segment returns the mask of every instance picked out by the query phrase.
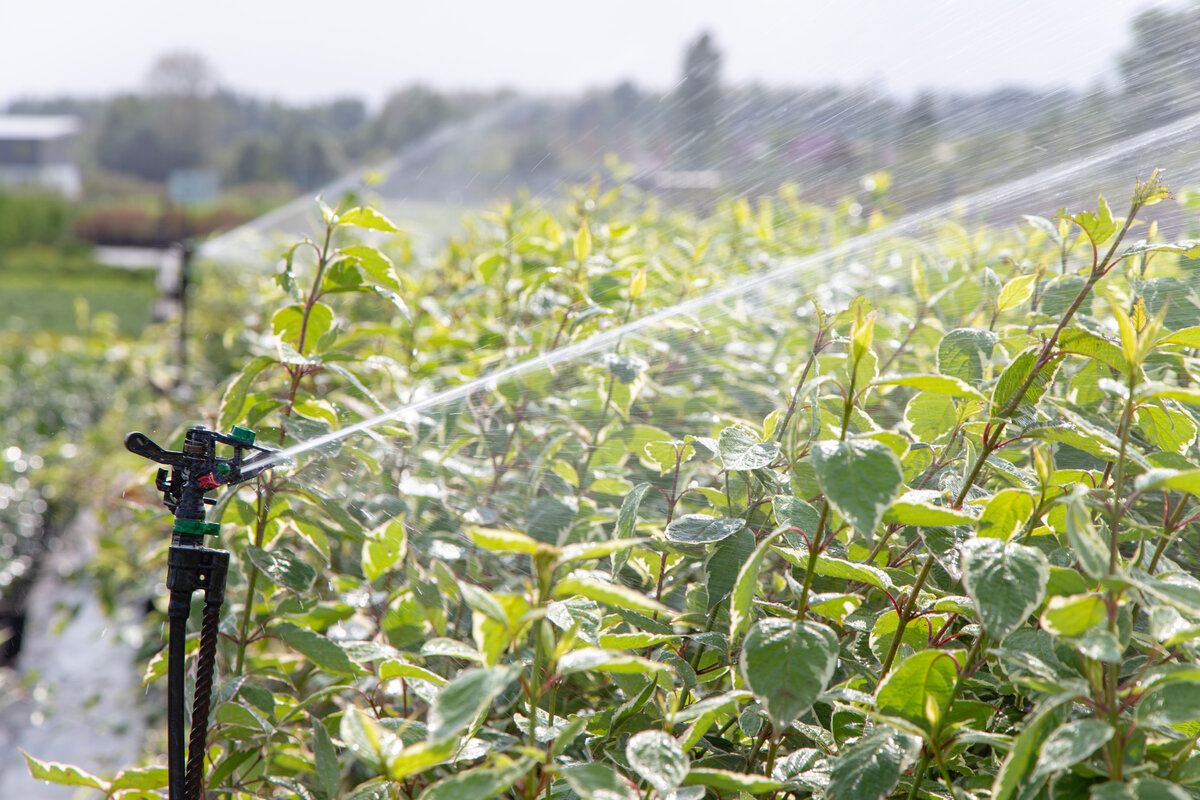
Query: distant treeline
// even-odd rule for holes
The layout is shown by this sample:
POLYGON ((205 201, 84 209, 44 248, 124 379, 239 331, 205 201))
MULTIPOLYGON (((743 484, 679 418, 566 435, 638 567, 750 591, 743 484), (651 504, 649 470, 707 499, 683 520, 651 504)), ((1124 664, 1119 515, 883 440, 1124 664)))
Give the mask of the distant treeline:
MULTIPOLYGON (((1054 164, 1079 146, 1137 132, 1200 107, 1200 3, 1174 10, 1150 9, 1134 19, 1128 50, 1113 54, 1121 84, 1082 91, 1009 88, 973 95, 928 92, 904 101, 873 88, 728 86, 721 79, 722 54, 709 34, 697 38, 683 55, 680 84, 666 94, 627 82, 567 99, 529 101, 529 112, 507 119, 505 127, 473 142, 470 171, 536 182, 539 175, 588 173, 610 152, 648 172, 663 170, 717 171, 727 191, 767 190, 785 181, 817 182, 833 194, 871 171, 888 168, 911 196, 927 200, 987 184, 998 172, 1054 164)), ((173 170, 200 167, 217 169, 225 186, 281 184, 294 189, 313 189, 352 167, 379 161, 438 129, 511 97, 510 93, 442 92, 419 84, 395 91, 376 112, 354 97, 299 107, 245 96, 220 86, 213 68, 196 55, 180 53, 164 56, 154 67, 143 92, 95 100, 27 100, 10 104, 9 113, 74 113, 85 121, 79 159, 89 173, 160 182, 173 170)))

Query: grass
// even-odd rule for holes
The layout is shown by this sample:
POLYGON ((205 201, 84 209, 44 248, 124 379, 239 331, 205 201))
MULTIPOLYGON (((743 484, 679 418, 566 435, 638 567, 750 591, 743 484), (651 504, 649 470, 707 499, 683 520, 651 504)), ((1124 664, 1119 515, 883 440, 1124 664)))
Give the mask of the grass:
POLYGON ((47 331, 59 333, 77 333, 85 319, 102 313, 115 315, 120 333, 131 336, 139 335, 150 321, 156 294, 154 270, 127 270, 100 265, 84 254, 47 247, 31 247, 0 252, 0 330, 47 331))

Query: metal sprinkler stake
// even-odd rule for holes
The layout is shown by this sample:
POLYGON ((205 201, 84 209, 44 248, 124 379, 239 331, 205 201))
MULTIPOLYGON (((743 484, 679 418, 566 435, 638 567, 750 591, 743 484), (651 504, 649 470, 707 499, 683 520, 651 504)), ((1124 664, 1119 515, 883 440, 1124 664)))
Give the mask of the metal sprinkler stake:
POLYGON ((217 502, 205 494, 222 486, 236 485, 260 474, 271 462, 245 461, 246 452, 272 452, 254 444, 255 432, 235 425, 228 435, 199 426, 188 429, 182 451, 167 451, 139 432, 130 432, 124 439, 127 450, 170 468, 159 469, 154 486, 163 494, 164 503, 175 517, 168 556, 169 624, 168 657, 168 748, 169 800, 201 800, 208 721, 220 615, 229 561, 229 552, 205 547, 203 536, 219 533, 219 523, 206 522, 206 506, 217 502), (204 590, 205 603, 197 665, 191 730, 185 767, 185 640, 193 592, 204 590), (232 457, 217 457, 217 444, 234 448, 232 457))

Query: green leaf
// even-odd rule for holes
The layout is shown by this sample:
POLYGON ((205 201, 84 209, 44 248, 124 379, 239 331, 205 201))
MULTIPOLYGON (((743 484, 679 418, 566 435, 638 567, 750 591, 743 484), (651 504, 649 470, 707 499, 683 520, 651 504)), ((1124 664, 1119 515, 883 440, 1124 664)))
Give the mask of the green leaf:
POLYGON ((1023 420, 1032 420, 1036 415, 1035 406, 1048 389, 1062 360, 1061 356, 1051 357, 1047 363, 1038 370, 1036 376, 1018 400, 1016 392, 1035 368, 1041 348, 1035 347, 1024 350, 1014 358, 1001 374, 994 389, 992 398, 996 415, 1023 420))
POLYGON ((977 536, 1007 541, 1012 538, 1018 531, 1022 529, 1034 511, 1034 500, 1032 495, 1024 490, 1013 488, 1006 488, 999 491, 989 499, 979 520, 977 536))
POLYGON ((898 785, 902 767, 914 744, 913 738, 885 727, 879 727, 869 735, 862 737, 840 753, 834 764, 825 796, 828 800, 884 800, 898 785))
POLYGON ((573 791, 584 800, 637 800, 641 796, 631 783, 606 764, 592 762, 585 764, 575 764, 562 769, 562 774, 573 791))
POLYGON ((403 750, 403 743, 399 736, 386 728, 377 720, 358 707, 350 707, 342 716, 339 729, 339 737, 347 748, 374 770, 378 772, 385 771, 390 761, 403 750))
POLYGON ((689 459, 694 453, 694 447, 690 444, 684 445, 676 440, 647 442, 642 449, 647 459, 657 465, 660 474, 664 475, 675 470, 677 458, 681 464, 689 459))
POLYGON ((755 550, 756 544, 753 533, 744 528, 717 544, 712 550, 704 564, 709 610, 713 609, 728 596, 734 587, 741 568, 755 550))
POLYGON ((1095 594, 1078 594, 1074 595, 1051 597, 1042 615, 1041 622, 1043 628, 1054 635, 1072 637, 1078 636, 1100 624, 1107 619, 1107 610, 1103 596, 1095 594))
POLYGON ((1034 548, 990 538, 977 538, 965 542, 961 547, 963 580, 967 593, 971 598, 986 632, 996 641, 1002 639, 1022 624, 1042 601, 1049 576, 1049 564, 1042 552, 1034 548))
POLYGON ((782 533, 781 531, 770 535, 763 539, 739 570, 732 593, 730 604, 730 630, 729 639, 730 643, 736 643, 743 631, 747 630, 752 619, 752 604, 758 585, 758 577, 766 553, 782 533))
POLYGON ((587 219, 583 219, 574 241, 573 249, 573 253, 577 262, 582 263, 588 259, 592 251, 592 239, 587 219))
POLYGON ((1108 722, 1094 719, 1082 719, 1064 724, 1055 729, 1042 744, 1031 780, 1069 769, 1090 756, 1113 737, 1115 730, 1108 722))
POLYGON ((743 792, 753 795, 759 795, 778 790, 785 784, 761 775, 741 773, 715 768, 692 767, 683 784, 688 785, 701 785, 710 787, 723 794, 736 795, 743 792))
POLYGON ((272 582, 299 594, 308 592, 316 577, 316 570, 297 556, 283 548, 279 547, 272 551, 266 551, 248 544, 245 550, 246 556, 272 582))
POLYGON ((1138 571, 1132 571, 1135 584, 1145 593, 1164 602, 1180 611, 1193 617, 1200 617, 1200 581, 1190 575, 1178 573, 1172 574, 1159 573, 1155 578, 1138 571))
POLYGON ((427 787, 419 796, 419 800, 469 800, 474 797, 482 800, 503 795, 519 778, 528 773, 532 760, 526 757, 512 762, 506 757, 501 757, 500 763, 496 766, 469 769, 449 776, 427 787))
POLYGON ((378 667, 378 676, 380 681, 387 681, 399 678, 414 678, 427 681, 440 687, 447 683, 446 679, 423 667, 392 659, 385 661, 378 667))
POLYGON ((534 556, 541 550, 553 551, 553 547, 524 534, 518 532, 492 528, 470 528, 467 535, 477 547, 490 552, 505 553, 516 553, 534 556))
POLYGON ((46 762, 36 759, 22 751, 31 777, 57 785, 87 787, 99 789, 107 794, 109 790, 109 784, 97 777, 75 766, 54 762, 46 762))
POLYGON ((622 539, 598 542, 584 542, 568 545, 562 548, 555 565, 563 565, 576 561, 607 557, 648 543, 651 539, 643 538, 620 540, 622 539))
POLYGON ((455 639, 443 638, 434 638, 426 641, 421 647, 420 654, 425 657, 442 656, 467 660, 477 662, 482 662, 483 658, 481 653, 472 647, 455 639))
POLYGON ((303 655, 324 671, 340 675, 354 675, 359 674, 363 671, 353 662, 341 647, 326 637, 309 629, 300 627, 290 622, 279 622, 271 630, 290 647, 303 655))
POLYGON ((986 398, 983 394, 960 378, 950 375, 916 374, 908 375, 885 376, 873 382, 876 386, 891 385, 897 385, 915 388, 923 391, 955 397, 974 399, 986 402, 986 398))
POLYGON ((1180 786, 1155 778, 1141 778, 1128 783, 1109 782, 1092 786, 1088 800, 1187 800, 1193 796, 1180 786))
POLYGON ((933 504, 927 501, 923 493, 915 492, 907 492, 892 503, 882 518, 885 522, 926 527, 933 526, 944 526, 965 525, 975 523, 975 517, 963 511, 933 504))
POLYGON ((1098 201, 1099 210, 1095 213, 1088 211, 1075 214, 1068 218, 1082 229, 1094 245, 1098 247, 1104 244, 1116 231, 1117 225, 1104 198, 1100 197, 1098 201))
POLYGON ((479 275, 480 279, 483 283, 490 283, 494 276, 507 261, 505 253, 500 251, 484 251, 474 258, 473 267, 479 275))
POLYGON ((815 536, 820 523, 820 514, 813 506, 800 498, 787 495, 776 495, 772 500, 772 508, 775 519, 776 525, 789 528, 795 528, 804 532, 810 540, 815 536))
POLYGON ((985 364, 989 362, 998 338, 993 332, 984 329, 968 328, 961 328, 950 331, 943 337, 938 346, 937 359, 939 372, 960 379, 968 385, 977 385, 983 381, 985 364))
POLYGON ((1109 550, 1101 540, 1092 522, 1090 512, 1085 504, 1086 488, 1078 485, 1066 505, 1066 525, 1068 540, 1085 573, 1090 577, 1097 580, 1107 576, 1109 571, 1109 550))
POLYGON ((407 554, 407 538, 405 526, 401 519, 395 519, 373 532, 371 537, 363 543, 360 561, 363 572, 368 581, 373 582, 394 567, 407 554))
POLYGON ((434 741, 445 740, 458 734, 470 726, 480 714, 490 707, 493 700, 516 678, 520 671, 520 666, 498 666, 470 668, 463 670, 439 692, 429 709, 429 740, 434 741))
POLYGON ((1194 326, 1185 328, 1166 334, 1158 339, 1155 346, 1170 345, 1176 345, 1188 348, 1200 348, 1200 326, 1194 326))
POLYGON ((579 595, 613 607, 650 615, 662 615, 669 616, 673 614, 670 608, 630 588, 594 578, 580 578, 568 577, 555 583, 552 592, 555 597, 569 597, 573 595, 579 595))
POLYGON ((341 769, 334 746, 330 737, 322 722, 315 717, 312 721, 313 736, 312 743, 315 765, 315 770, 319 784, 326 797, 333 798, 337 796, 341 780, 341 769))
POLYGON ((864 537, 871 538, 886 511, 901 491, 904 479, 902 466, 893 451, 885 445, 875 440, 863 439, 840 442, 823 441, 813 444, 812 461, 820 487, 830 505, 864 537))
POLYGON ((573 497, 567 502, 556 497, 546 495, 536 499, 530 504, 526 530, 527 535, 540 542, 551 545, 559 545, 573 523, 577 512, 573 497))
POLYGON ((355 258, 365 272, 381 284, 398 292, 402 290, 402 286, 400 282, 393 263, 386 255, 376 248, 364 245, 354 245, 343 248, 341 252, 345 255, 355 258))
POLYGON ((638 511, 645 495, 653 487, 650 483, 644 482, 636 485, 626 496, 619 511, 614 534, 614 538, 629 538, 634 536, 638 511))
POLYGON ((382 231, 392 233, 398 233, 403 232, 394 223, 378 211, 369 207, 357 207, 347 210, 338 217, 338 223, 356 226, 362 228, 382 231))
POLYGON ((638 377, 649 366, 644 359, 633 355, 610 353, 604 356, 603 362, 611 375, 621 384, 629 384, 635 381, 638 377))
POLYGON ((630 765, 637 774, 648 783, 664 798, 681 784, 689 772, 690 761, 674 737, 660 730, 646 730, 631 736, 626 744, 625 755, 630 765))
POLYGON ((590 762, 562 768, 561 773, 573 791, 585 800, 636 800, 640 795, 630 783, 607 764, 596 762, 590 762))
MULTIPOLYGON (((1185 405, 1194 406, 1200 406, 1200 389, 1193 386, 1186 386, 1182 387, 1158 381, 1147 381, 1138 384, 1134 392, 1134 400, 1140 403, 1150 400, 1161 399, 1172 400, 1185 405)), ((1123 385, 1117 384, 1123 398, 1125 390, 1123 385)))
POLYGON ((318 302, 313 304, 308 316, 307 327, 304 323, 304 307, 300 305, 291 305, 279 310, 272 318, 272 329, 275 334, 302 354, 311 353, 312 344, 333 327, 334 319, 333 310, 326 304, 318 302), (304 338, 304 348, 301 347, 300 337, 303 332, 304 338))
POLYGON ((954 401, 950 397, 929 392, 919 392, 910 399, 905 408, 905 420, 908 424, 913 435, 918 441, 929 443, 950 432, 954 427, 957 418, 957 414, 954 401))
POLYGON ((754 434, 741 426, 734 425, 724 428, 720 433, 718 439, 719 454, 724 468, 733 471, 744 471, 757 469, 769 466, 779 455, 779 444, 773 441, 763 442, 754 434))
POLYGON ((863 603, 863 598, 856 594, 828 593, 815 593, 810 595, 809 604, 810 612, 842 624, 846 617, 854 612, 863 603))
MULTIPOLYGON (((638 513, 642 502, 646 494, 652 487, 650 483, 644 482, 636 485, 625 497, 620 508, 613 534, 615 539, 626 539, 635 537, 638 513)), ((624 551, 614 555, 612 573, 615 579, 628 561, 628 551, 624 551)))
POLYGON ((1128 372, 1128 361, 1118 342, 1082 328, 1069 328, 1060 334, 1058 345, 1060 350, 1094 359, 1122 373, 1128 372))
POLYGON ((880 713, 908 721, 927 731, 935 729, 951 698, 954 685, 957 679, 957 670, 955 660, 945 653, 934 650, 925 650, 910 656, 893 669, 880 684, 876 692, 876 706, 880 713))
MULTIPOLYGON (((893 582, 886 572, 870 565, 833 557, 822 554, 817 557, 815 570, 815 574, 825 577, 836 578, 867 584, 889 592, 894 589, 893 582)), ((776 547, 777 552, 795 566, 807 569, 809 556, 808 550, 776 547)))
POLYGON ((1167 727, 1200 720, 1200 681, 1188 680, 1180 680, 1166 683, 1149 691, 1137 705, 1136 714, 1139 724, 1146 727, 1167 727))
POLYGON ((1135 410, 1135 422, 1137 427, 1150 442, 1161 450, 1186 455, 1197 434, 1197 426, 1190 416, 1185 413, 1164 408, 1157 405, 1143 405, 1135 410))
POLYGON ((395 780, 402 780, 413 775, 426 772, 432 767, 445 762, 450 759, 458 748, 458 740, 453 738, 436 741, 422 741, 404 748, 389 758, 387 765, 387 774, 395 780))
POLYGON ((592 671, 623 674, 646 674, 653 675, 671 670, 666 664, 612 650, 594 647, 586 647, 566 653, 559 660, 557 666, 558 672, 563 675, 592 671))
POLYGON ((262 370, 274 363, 274 359, 264 355, 259 355, 245 365, 234 380, 227 388, 222 398, 218 415, 218 425, 221 430, 228 430, 236 423, 241 421, 247 395, 255 379, 262 370))
POLYGON ((1002 289, 997 300, 997 309, 1003 312, 1017 307, 1026 301, 1032 294, 1033 289, 1038 277, 1037 272, 1013 278, 1006 283, 1002 289))
POLYGON ((778 731, 785 729, 801 714, 810 708, 817 697, 824 690, 836 667, 838 650, 837 637, 831 629, 818 623, 770 618, 759 621, 750 630, 743 645, 739 668, 741 676, 764 708, 778 731))
POLYGON ((672 542, 691 545, 702 544, 711 544, 726 539, 744 528, 746 524, 742 518, 713 517, 701 514, 688 514, 673 520, 667 527, 664 533, 666 539, 672 542))
POLYGON ((1062 706, 1071 701, 1074 696, 1063 694, 1041 704, 1025 719, 1023 728, 1014 741, 995 778, 992 788, 992 800, 1010 800, 1022 790, 1029 787, 1028 775, 1040 750, 1040 745, 1049 733, 1049 729, 1060 723, 1068 711, 1062 706))

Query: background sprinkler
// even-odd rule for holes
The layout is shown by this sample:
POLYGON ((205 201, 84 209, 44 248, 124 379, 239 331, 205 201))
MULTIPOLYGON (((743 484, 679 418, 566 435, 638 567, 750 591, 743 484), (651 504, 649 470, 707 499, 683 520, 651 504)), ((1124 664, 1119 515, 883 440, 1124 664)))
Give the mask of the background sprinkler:
POLYGON ((130 432, 124 439, 127 450, 170 468, 158 470, 155 486, 163 495, 164 503, 175 517, 166 584, 169 590, 168 689, 168 763, 170 800, 198 800, 202 797, 203 769, 219 621, 229 560, 229 552, 205 547, 203 536, 218 534, 220 524, 206 521, 206 506, 216 502, 205 494, 223 486, 232 486, 253 478, 272 464, 262 459, 246 462, 247 452, 271 452, 255 444, 255 432, 235 425, 228 435, 199 426, 188 429, 182 451, 167 451, 140 432, 130 432), (199 589, 204 591, 205 602, 197 664, 191 728, 185 767, 185 641, 192 594, 199 589), (216 454, 217 444, 233 448, 233 456, 221 457, 216 454))

